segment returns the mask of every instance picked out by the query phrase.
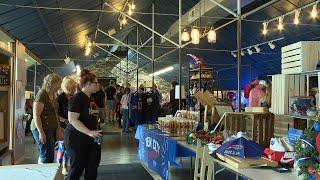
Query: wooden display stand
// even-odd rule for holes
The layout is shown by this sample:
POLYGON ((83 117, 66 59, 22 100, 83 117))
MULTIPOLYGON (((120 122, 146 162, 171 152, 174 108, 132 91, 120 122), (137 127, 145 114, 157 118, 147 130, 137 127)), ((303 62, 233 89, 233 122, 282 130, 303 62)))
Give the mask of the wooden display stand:
POLYGON ((265 147, 269 147, 270 140, 274 135, 274 114, 270 113, 239 113, 234 112, 230 113, 226 113, 226 115, 224 121, 224 127, 228 130, 237 132, 241 131, 243 132, 247 132, 247 135, 254 141, 264 146, 265 147))
POLYGON ((218 102, 215 98, 213 94, 207 91, 203 93, 204 92, 200 91, 195 94, 195 96, 199 102, 205 106, 204 117, 204 125, 205 129, 207 129, 209 122, 210 124, 217 123, 219 119, 223 116, 223 113, 228 112, 233 112, 233 111, 230 105, 222 104, 218 102), (211 113, 211 117, 209 120, 208 115, 210 111, 211 113))

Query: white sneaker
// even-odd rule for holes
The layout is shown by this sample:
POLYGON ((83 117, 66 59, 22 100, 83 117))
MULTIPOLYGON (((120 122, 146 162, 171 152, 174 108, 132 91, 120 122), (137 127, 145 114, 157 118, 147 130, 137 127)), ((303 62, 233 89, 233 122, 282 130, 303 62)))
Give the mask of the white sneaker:
POLYGON ((280 139, 276 138, 271 138, 270 143, 270 149, 274 151, 281 152, 286 152, 286 149, 282 143, 280 139))

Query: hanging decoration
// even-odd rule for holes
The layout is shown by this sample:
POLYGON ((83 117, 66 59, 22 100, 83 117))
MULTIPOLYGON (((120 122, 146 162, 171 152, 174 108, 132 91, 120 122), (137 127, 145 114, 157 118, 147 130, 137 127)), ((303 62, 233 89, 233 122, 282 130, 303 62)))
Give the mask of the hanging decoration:
POLYGON ((192 43, 195 44, 199 44, 200 42, 200 32, 198 28, 194 27, 193 27, 191 31, 191 35, 192 43))
POLYGON ((207 38, 209 43, 216 43, 217 36, 216 35, 216 31, 212 28, 211 28, 208 33, 207 38))
POLYGON ((190 36, 186 29, 185 28, 181 35, 181 40, 185 42, 189 41, 190 40, 190 36))

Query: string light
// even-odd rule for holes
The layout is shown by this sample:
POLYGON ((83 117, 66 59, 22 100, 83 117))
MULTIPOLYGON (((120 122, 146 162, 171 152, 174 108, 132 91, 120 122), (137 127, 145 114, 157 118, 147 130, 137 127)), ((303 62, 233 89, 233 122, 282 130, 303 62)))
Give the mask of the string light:
POLYGON ((237 58, 237 54, 235 52, 231 52, 231 55, 235 58, 237 58))
POLYGON ((272 50, 275 49, 275 44, 274 44, 271 42, 268 43, 268 44, 271 50, 272 48, 272 50))
POLYGON ((284 29, 283 22, 284 16, 282 16, 278 18, 278 30, 281 31, 284 29))
POLYGON ((185 42, 189 41, 190 40, 190 36, 186 29, 185 28, 181 35, 181 40, 185 42))
POLYGON ((216 39, 217 39, 216 35, 216 31, 212 28, 211 28, 208 33, 207 38, 209 43, 216 43, 216 39))
POLYGON ((268 22, 264 22, 263 25, 263 29, 262 33, 263 35, 267 35, 268 31, 267 28, 268 26, 268 22))
POLYGON ((311 16, 313 19, 317 18, 318 14, 317 8, 317 4, 314 4, 311 12, 311 16))
POLYGON ((129 6, 133 11, 136 7, 135 4, 132 2, 133 3, 129 4, 129 6))
POLYGON ((258 46, 256 46, 254 47, 256 52, 259 53, 261 52, 261 48, 258 46))
POLYGON ((130 17, 133 13, 132 9, 130 8, 129 7, 128 14, 130 17))
POLYGON ((294 24, 298 25, 299 24, 299 20, 301 9, 299 9, 295 11, 295 13, 294 24))
POLYGON ((85 56, 86 56, 90 55, 91 51, 92 44, 93 44, 88 36, 86 37, 85 46, 85 56))
POLYGON ((127 20, 124 16, 122 20, 122 25, 126 25, 127 24, 127 20))

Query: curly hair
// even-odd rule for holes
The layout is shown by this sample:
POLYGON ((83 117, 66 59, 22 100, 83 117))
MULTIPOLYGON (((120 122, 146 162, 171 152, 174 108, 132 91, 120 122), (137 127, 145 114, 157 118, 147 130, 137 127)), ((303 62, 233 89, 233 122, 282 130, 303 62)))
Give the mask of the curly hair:
POLYGON ((61 88, 63 91, 64 92, 68 94, 69 94, 77 88, 78 83, 73 79, 69 77, 64 77, 62 81, 61 88))
POLYGON ((48 74, 43 80, 42 89, 47 90, 45 91, 50 91, 52 89, 53 85, 57 84, 61 84, 62 80, 62 79, 58 74, 52 73, 53 74, 48 74))

